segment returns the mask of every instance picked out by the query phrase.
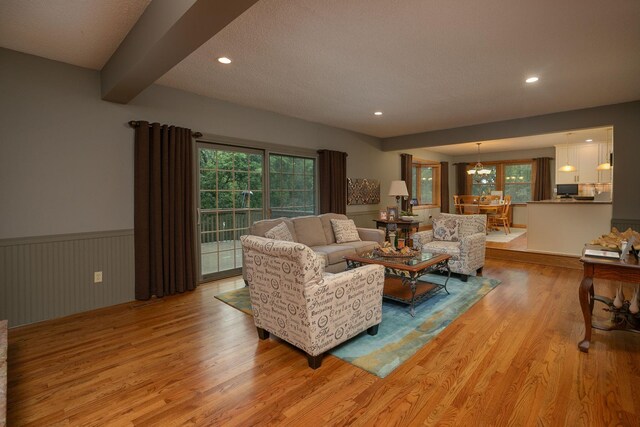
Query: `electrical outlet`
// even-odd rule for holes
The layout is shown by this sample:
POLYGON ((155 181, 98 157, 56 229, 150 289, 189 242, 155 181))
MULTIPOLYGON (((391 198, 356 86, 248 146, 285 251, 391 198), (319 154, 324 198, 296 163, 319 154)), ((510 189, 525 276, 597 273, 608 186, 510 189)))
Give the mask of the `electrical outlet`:
POLYGON ((102 283, 103 279, 103 275, 102 271, 97 271, 95 272, 94 273, 94 283, 102 283))

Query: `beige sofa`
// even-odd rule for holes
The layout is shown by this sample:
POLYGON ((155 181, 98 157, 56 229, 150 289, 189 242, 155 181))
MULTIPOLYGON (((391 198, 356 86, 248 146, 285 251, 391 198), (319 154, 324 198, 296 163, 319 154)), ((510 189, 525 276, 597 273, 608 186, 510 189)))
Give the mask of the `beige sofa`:
MULTIPOLYGON (((376 229, 358 228, 358 233, 361 241, 337 244, 331 223, 331 219, 348 220, 346 215, 330 213, 314 216, 306 216, 290 218, 281 218, 257 221, 249 228, 249 235, 264 237, 265 233, 282 222, 286 224, 295 242, 304 244, 312 249, 324 262, 326 271, 332 273, 342 272, 347 268, 344 259, 345 255, 359 254, 373 250, 376 246, 384 244, 385 234, 383 230, 376 229)), ((246 282, 246 274, 243 266, 243 276, 246 282)))

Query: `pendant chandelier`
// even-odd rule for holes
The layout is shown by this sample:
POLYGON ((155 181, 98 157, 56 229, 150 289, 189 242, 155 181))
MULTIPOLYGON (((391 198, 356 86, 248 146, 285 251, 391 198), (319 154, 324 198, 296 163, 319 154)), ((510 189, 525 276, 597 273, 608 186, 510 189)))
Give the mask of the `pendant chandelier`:
POLYGON ((599 170, 609 170, 612 168, 611 161, 611 152, 609 146, 609 140, 610 142, 609 134, 609 130, 611 129, 607 129, 607 141, 606 139, 607 149, 606 158, 604 162, 599 164, 596 169, 599 170))
POLYGON ((478 158, 477 162, 473 168, 466 172, 470 175, 474 175, 478 178, 482 176, 489 175, 492 171, 483 165, 480 161, 480 147, 481 143, 476 143, 477 145, 477 152, 478 158))
POLYGON ((571 133, 567 133, 567 141, 566 145, 567 149, 566 154, 567 152, 566 163, 566 164, 560 167, 558 170, 562 172, 574 172, 576 171, 576 167, 570 164, 569 161, 569 140, 571 133))

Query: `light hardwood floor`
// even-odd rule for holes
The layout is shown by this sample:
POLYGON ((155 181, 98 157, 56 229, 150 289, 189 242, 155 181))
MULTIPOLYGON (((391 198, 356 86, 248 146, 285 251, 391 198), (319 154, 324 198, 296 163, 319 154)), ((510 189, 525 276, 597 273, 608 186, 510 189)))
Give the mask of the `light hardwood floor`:
MULTIPOLYGON (((9 330, 8 425, 243 425, 448 425, 461 426, 494 425, 591 426, 616 425, 636 426, 640 424, 640 334, 595 331, 589 355, 578 352, 577 345, 584 331, 577 295, 581 272, 577 270, 488 259, 483 274, 503 282, 385 379, 380 379, 330 355, 319 370, 308 369, 305 355, 279 340, 258 341, 252 318, 213 298, 218 293, 244 285, 238 277, 204 285, 193 292, 147 303, 126 304, 9 330)), ((612 283, 598 282, 597 292, 609 294, 612 283)))

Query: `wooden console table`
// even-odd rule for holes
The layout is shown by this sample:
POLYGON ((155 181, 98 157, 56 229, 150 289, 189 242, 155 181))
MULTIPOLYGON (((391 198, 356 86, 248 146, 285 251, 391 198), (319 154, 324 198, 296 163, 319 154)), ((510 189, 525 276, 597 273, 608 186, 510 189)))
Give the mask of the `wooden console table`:
POLYGON ((375 219, 376 224, 376 228, 381 228, 382 226, 385 230, 385 239, 388 239, 389 228, 388 225, 395 224, 399 230, 405 231, 405 238, 409 238, 412 230, 415 230, 415 232, 418 232, 420 223, 419 221, 406 221, 398 220, 392 221, 377 219, 375 219))
POLYGON ((590 346, 592 327, 601 330, 625 330, 639 332, 638 323, 632 325, 625 316, 634 316, 627 313, 614 322, 599 323, 591 320, 595 301, 599 301, 611 305, 611 298, 595 295, 594 290, 593 280, 598 278, 625 282, 640 283, 640 265, 635 255, 629 254, 625 260, 621 260, 584 256, 584 252, 580 260, 583 264, 584 274, 579 289, 579 298, 585 325, 585 335, 583 340, 579 342, 578 346, 581 352, 588 352, 590 346))

